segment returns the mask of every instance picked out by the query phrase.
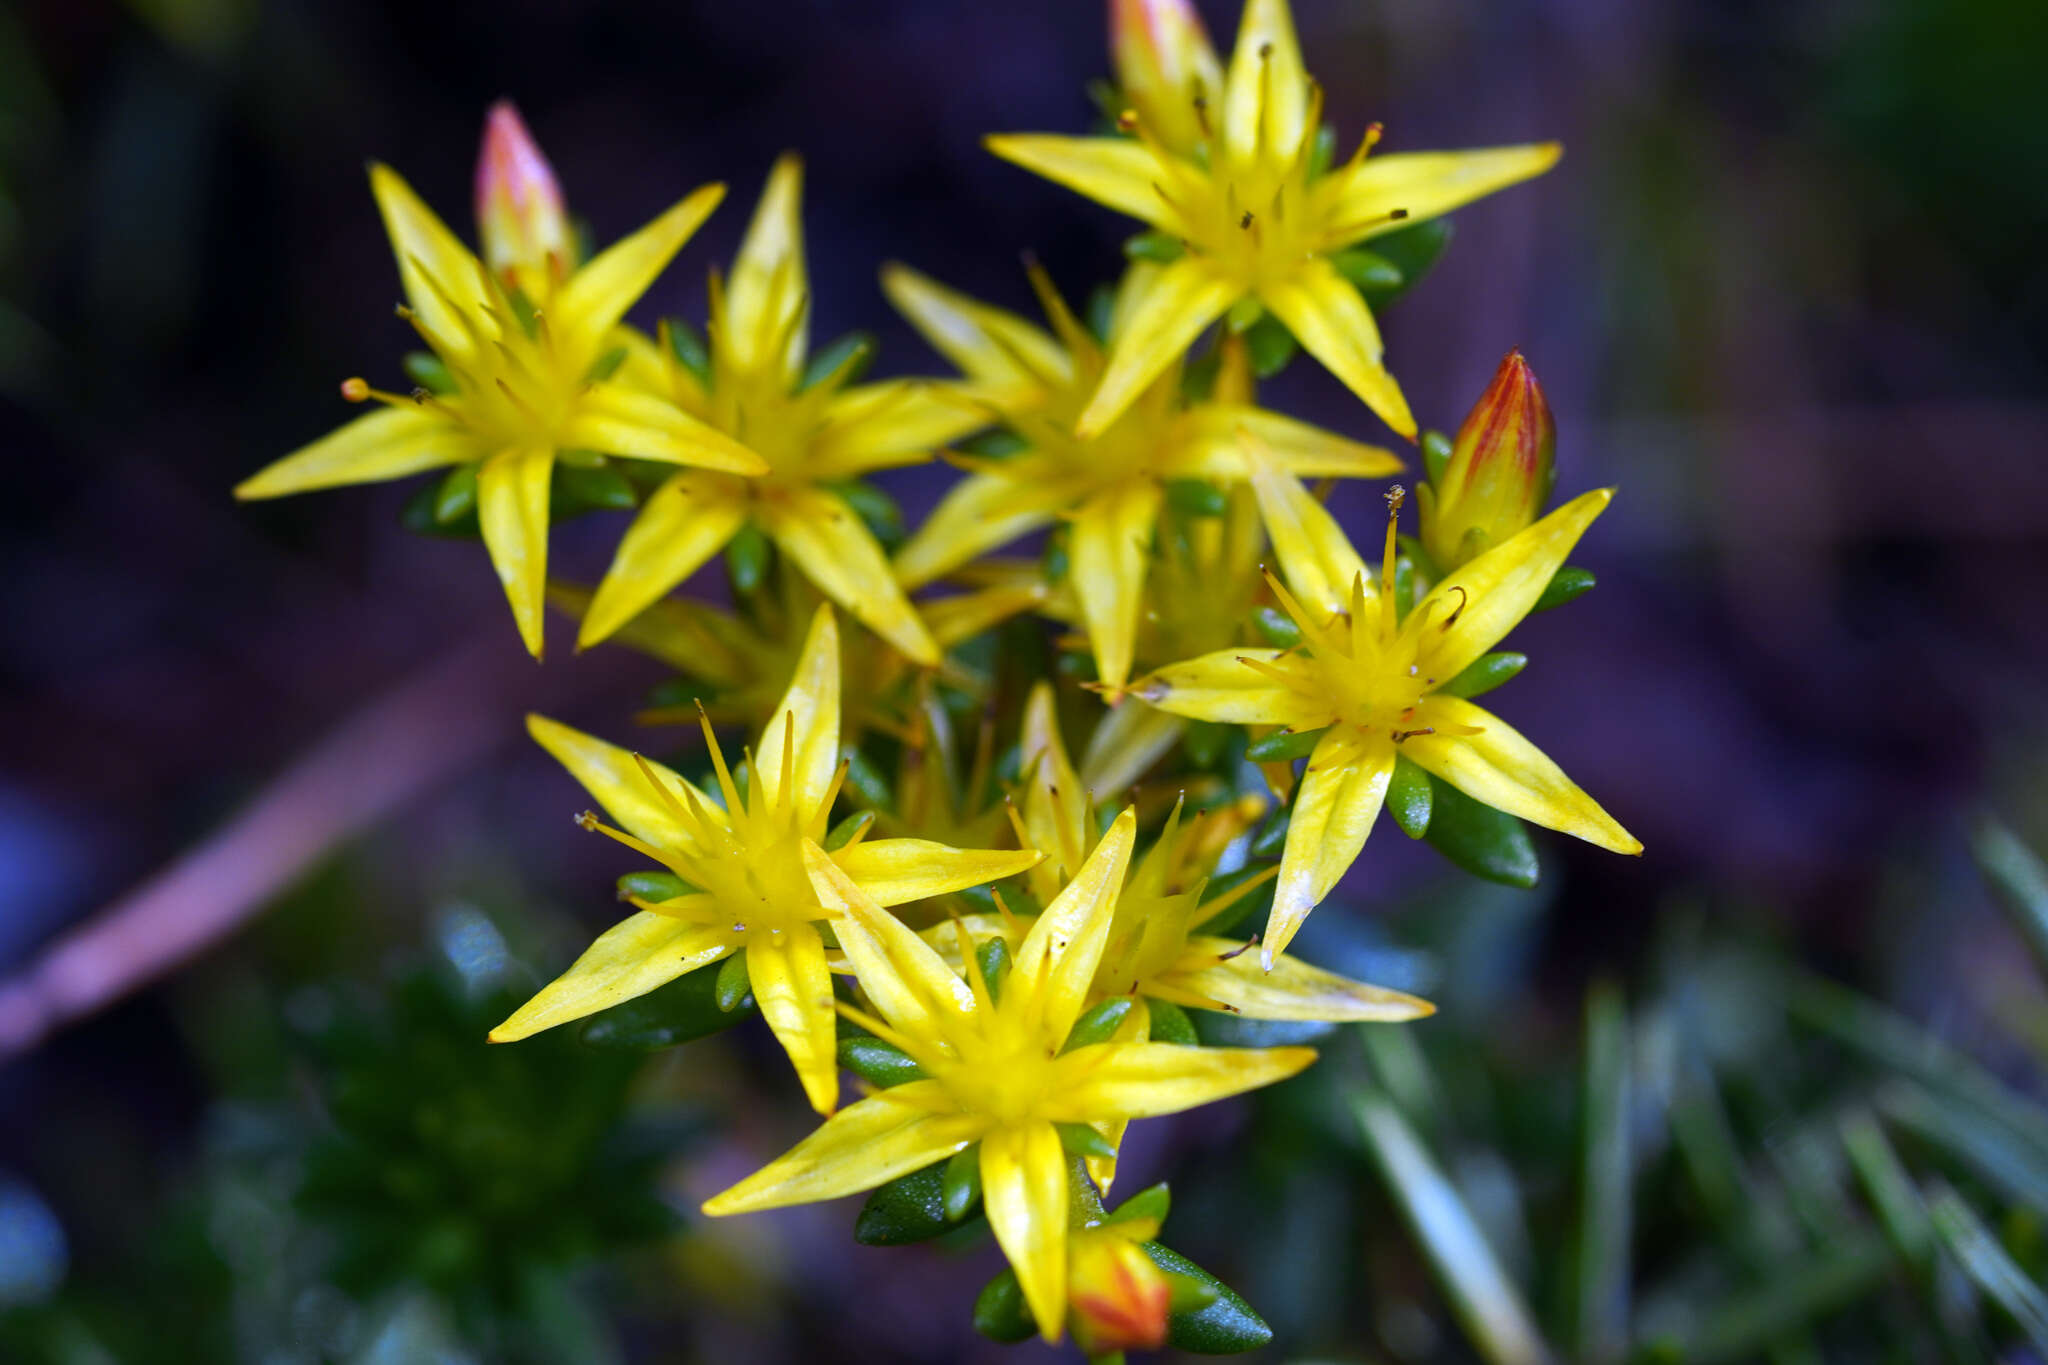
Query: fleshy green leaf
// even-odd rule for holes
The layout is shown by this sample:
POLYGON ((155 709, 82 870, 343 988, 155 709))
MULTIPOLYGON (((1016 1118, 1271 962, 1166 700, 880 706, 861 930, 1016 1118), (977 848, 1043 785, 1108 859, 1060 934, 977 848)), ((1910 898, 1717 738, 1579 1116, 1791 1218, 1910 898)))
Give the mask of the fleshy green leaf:
POLYGON ((1298 646, 1301 640, 1299 628, 1294 621, 1279 609, 1269 606, 1261 606, 1254 616, 1254 626, 1266 643, 1276 648, 1288 649, 1298 646))
POLYGON ((1129 260, 1169 264, 1181 257, 1185 248, 1183 241, 1178 237, 1162 231, 1154 230, 1133 235, 1124 242, 1124 253, 1129 260))
POLYGON ((704 337, 691 323, 679 318, 664 319, 663 330, 667 334, 671 351, 679 362, 694 375, 700 384, 707 389, 712 388, 713 380, 710 352, 704 337))
POLYGON ((675 899, 691 893, 697 889, 676 874, 664 871, 637 871, 620 876, 616 881, 620 900, 635 899, 656 903, 675 899))
POLYGON ((748 521, 733 537, 726 547, 725 554, 729 577, 734 591, 741 594, 750 594, 757 590, 766 576, 772 553, 771 544, 757 526, 748 521))
POLYGON ((1432 429, 1422 433, 1421 448, 1426 474, 1432 485, 1440 483, 1445 468, 1453 451, 1453 443, 1443 432, 1432 429))
POLYGON ((1067 1152, 1076 1156, 1106 1159, 1115 1157, 1118 1151, 1102 1134, 1088 1124, 1080 1123, 1060 1123, 1055 1125, 1062 1145, 1067 1152))
POLYGON ((944 1173, 947 1162, 938 1162, 876 1187, 868 1196, 855 1222, 854 1241, 867 1246, 905 1245, 927 1240, 951 1231, 958 1225, 947 1219, 944 1200, 944 1173))
POLYGON ((594 510, 630 510, 637 505, 638 496, 630 482, 617 470, 607 465, 581 466, 559 459, 553 467, 550 493, 552 517, 567 517, 594 510))
POLYGON ((1342 276, 1363 292, 1389 294, 1401 288, 1406 281, 1398 266, 1376 251, 1360 247, 1340 252, 1331 257, 1331 262, 1342 276))
POLYGON ((1431 815, 1425 838, 1453 864, 1474 875, 1506 885, 1527 889, 1537 883, 1541 869, 1527 827, 1519 819, 1479 802, 1448 784, 1431 778, 1431 815))
POLYGON ((1150 1020, 1150 1041, 1188 1046, 1200 1045, 1200 1039, 1184 1008, 1173 1002, 1149 998, 1147 1004, 1150 1020))
POLYGON ((844 848, 861 836, 874 822, 877 816, 873 810, 855 812, 841 820, 829 831, 824 847, 828 852, 844 848))
POLYGON ((1193 1262, 1155 1241, 1142 1244, 1147 1255, 1158 1267, 1172 1275, 1184 1277, 1214 1291, 1214 1300, 1196 1310, 1169 1313, 1167 1343, 1176 1349, 1204 1354, 1235 1354, 1263 1347, 1272 1340, 1272 1330, 1239 1295, 1193 1262))
POLYGON ((735 952, 720 963, 714 989, 716 1002, 721 1010, 728 1012, 738 1009, 751 998, 751 985, 746 952, 735 952))
POLYGON ((871 1083, 884 1088, 924 1078, 925 1074, 915 1060, 892 1044, 871 1036, 849 1036, 839 1038, 836 1047, 837 1057, 840 1064, 871 1083))
POLYGON ((451 395, 457 392, 457 386, 443 361, 430 351, 408 352, 401 361, 407 375, 417 385, 437 395, 451 395))
POLYGON ((1062 1053, 1109 1041, 1128 1016, 1135 1003, 1131 997, 1121 996, 1100 1002, 1084 1012, 1072 1027, 1062 1048, 1062 1053))
POLYGON ((870 333, 854 331, 837 338, 811 355, 798 386, 799 391, 806 390, 828 381, 841 385, 857 383, 864 376, 872 361, 877 348, 876 340, 870 333))
POLYGON ((1597 581, 1589 570, 1566 564, 1557 570, 1531 609, 1532 612, 1545 611, 1568 603, 1592 589, 1597 581))
POLYGON ((1376 313, 1400 299, 1432 269, 1448 247, 1453 234, 1452 222, 1446 217, 1439 217, 1376 236, 1372 240, 1372 251, 1393 266, 1401 275, 1401 283, 1390 288, 1377 287, 1361 288, 1361 294, 1376 313))
POLYGON ((977 1142, 962 1149, 944 1164, 942 1175, 941 1202, 944 1217, 950 1222, 958 1223, 964 1220, 981 1201, 980 1147, 977 1142))
POLYGON ((992 1001, 1000 1001, 1002 989, 1011 965, 1011 957, 1006 941, 999 937, 992 937, 977 946, 975 954, 977 969, 980 973, 992 1001))
POLYGON ((1253 372, 1260 379, 1270 378, 1280 373, 1298 352, 1299 344, 1290 330, 1275 317, 1267 314, 1244 330, 1243 336, 1253 372))
POLYGON ((1250 742, 1246 748, 1245 755, 1248 760, 1259 763, 1290 761, 1307 757, 1326 732, 1323 728, 1304 731, 1279 731, 1250 742))
POLYGON ((1430 774, 1404 757, 1398 757, 1385 797, 1386 808, 1398 826, 1411 839, 1421 839, 1428 831, 1433 811, 1433 788, 1430 774))
POLYGON ((729 1011, 720 1008, 717 997, 718 966, 706 966, 686 973, 651 992, 602 1011, 582 1024, 579 1037, 585 1044, 598 1048, 634 1051, 651 1051, 670 1047, 718 1032, 754 1014, 752 1001, 729 1011))
POLYGON ((1171 479, 1165 484, 1168 506, 1182 515, 1192 517, 1220 517, 1227 511, 1228 502, 1222 491, 1213 483, 1200 479, 1171 479))
POLYGON ((1104 1222, 1112 1223, 1126 1221, 1137 1218, 1150 1218, 1163 1222, 1168 1216, 1171 1204, 1169 1187, 1164 1181, 1137 1192, 1115 1209, 1106 1213, 1104 1222))
POLYGON ((854 511, 869 531, 885 549, 893 549, 902 542, 906 535, 902 512, 895 499, 876 485, 860 480, 851 480, 830 485, 832 491, 838 494, 854 511))
POLYGON ((1438 689, 1442 693, 1469 699, 1493 690, 1516 677, 1528 663, 1527 655, 1497 650, 1481 656, 1438 689))
POLYGON ((996 1342, 1020 1343, 1036 1334, 1036 1326, 1022 1293, 1021 1286, 1013 1269, 1006 1267, 978 1293, 973 1310, 973 1323, 978 1332, 996 1342))

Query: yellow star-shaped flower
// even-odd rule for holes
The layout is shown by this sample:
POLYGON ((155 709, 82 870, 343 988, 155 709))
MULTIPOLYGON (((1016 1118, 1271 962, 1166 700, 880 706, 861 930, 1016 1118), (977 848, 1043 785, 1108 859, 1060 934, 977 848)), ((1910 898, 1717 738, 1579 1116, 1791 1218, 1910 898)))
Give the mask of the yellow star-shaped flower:
MULTIPOLYGON (((648 344, 617 324, 724 195, 723 185, 702 186, 645 227, 572 271, 557 251, 537 262, 506 254, 500 272, 486 267, 389 167, 376 163, 369 169, 372 191, 393 247, 407 303, 400 310, 441 361, 455 392, 393 394, 351 378, 342 387, 350 401, 375 400, 383 406, 267 467, 234 489, 240 499, 259 499, 337 486, 388 480, 444 466, 475 465, 477 515, 485 546, 507 594, 522 640, 537 658, 542 652, 550 482, 558 454, 596 452, 746 475, 766 468, 759 456, 663 397, 638 389, 613 373, 629 351, 648 344)), ((486 168, 511 132, 495 113, 484 151, 486 168)), ((546 166, 530 146, 519 149, 523 164, 546 166)))
MULTIPOLYGON (((819 1113, 831 1113, 838 1090, 832 986, 821 925, 837 913, 821 903, 806 865, 805 846, 823 838, 844 770, 839 754, 840 678, 838 633, 830 606, 819 607, 797 673, 750 759, 746 792, 740 791, 705 723, 723 808, 677 773, 543 717, 529 717, 529 730, 625 827, 615 830, 588 813, 581 820, 660 863, 694 889, 668 902, 636 904, 640 911, 601 936, 570 968, 491 1033, 493 1042, 514 1041, 641 995, 685 973, 743 950, 754 997, 819 1113)), ((952 892, 1021 872, 1039 860, 1035 852, 963 851, 916 838, 853 842, 826 856, 865 897, 892 905, 952 892)))
POLYGON ((810 298, 800 215, 802 167, 796 156, 784 156, 773 169, 727 285, 713 277, 708 351, 702 375, 665 347, 666 390, 680 406, 759 457, 755 470, 679 473, 650 495, 625 536, 580 628, 579 648, 602 641, 691 574, 751 522, 767 535, 818 589, 922 666, 938 663, 939 647, 891 574, 885 552, 835 485, 880 469, 922 462, 937 447, 981 425, 985 419, 944 385, 905 379, 855 386, 849 383, 860 359, 859 348, 841 354, 831 372, 806 379, 810 298))
MULTIPOLYGON (((1144 604, 1155 528, 1171 480, 1201 480, 1228 485, 1244 481, 1239 432, 1249 430, 1266 442, 1286 468, 1311 476, 1377 477, 1400 470, 1394 454, 1252 406, 1242 347, 1227 347, 1214 394, 1192 403, 1183 394, 1178 353, 1151 372, 1144 394, 1088 437, 1076 435, 1072 425, 1104 370, 1104 348, 1073 316, 1039 269, 1031 273, 1054 334, 1007 312, 976 302, 899 265, 884 272, 884 289, 907 318, 960 369, 991 415, 1028 442, 1030 448, 1006 458, 977 461, 896 557, 896 575, 914 589, 997 546, 1064 518, 1068 527, 1069 577, 1103 684, 1119 689, 1129 677, 1144 604)), ((1141 262, 1127 274, 1110 328, 1111 355, 1126 336, 1159 271, 1141 262)))
MULTIPOLYGON (((1354 981, 1281 954, 1266 971, 1257 970, 1243 943, 1200 932, 1264 883, 1265 876, 1252 877, 1205 902, 1203 892, 1220 854, 1264 813, 1264 801, 1254 798, 1183 821, 1179 805, 1126 881, 1088 1002, 1128 995, 1273 1021, 1401 1021, 1427 1016, 1435 1007, 1401 992, 1354 981)), ((1050 684, 1040 683, 1028 701, 1020 755, 1028 777, 1021 803, 1019 838, 1047 855, 1026 875, 1034 892, 1059 888, 1078 860, 1066 851, 1081 847, 1093 822, 1090 798, 1082 788, 1059 730, 1050 684)), ((963 919, 974 938, 1016 938, 1027 922, 984 914, 963 919)), ((938 947, 950 925, 925 931, 938 947)))
POLYGON ((1194 719, 1324 732, 1308 757, 1304 780, 1296 793, 1273 908, 1261 946, 1262 961, 1270 970, 1307 915, 1357 857, 1378 814, 1399 756, 1496 809, 1627 854, 1643 847, 1529 741, 1500 719, 1448 689, 1530 611, 1574 544, 1611 499, 1612 489, 1588 492, 1458 568, 1402 616, 1395 598, 1396 523, 1389 515, 1383 567, 1377 582, 1332 516, 1299 482, 1254 456, 1254 487, 1290 589, 1272 586, 1302 636, 1295 649, 1227 648, 1161 669, 1135 684, 1132 691, 1154 706, 1194 719))
POLYGON ((1106 944, 1135 834, 1135 817, 1121 814, 1069 885, 1039 916, 995 997, 976 970, 958 976, 929 944, 874 902, 833 858, 812 844, 805 851, 820 894, 840 904, 840 943, 878 1017, 843 1011, 917 1062, 925 1078, 890 1087, 842 1110, 783 1157, 704 1203, 714 1217, 835 1198, 876 1186, 978 1144, 984 1210, 1046 1341, 1058 1340, 1066 1318, 1070 1221, 1069 1165, 1059 1125, 1104 1125, 1189 1109, 1283 1079, 1307 1067, 1316 1054, 1306 1047, 1253 1050, 1187 1047, 1116 1038, 1067 1048, 1106 944))
POLYGON ((1286 0, 1246 0, 1238 40, 1226 74, 1193 19, 1159 27, 1180 55, 1162 66, 1174 79, 1133 83, 1129 63, 1123 63, 1132 108, 1120 120, 1129 138, 999 134, 986 140, 993 153, 1148 224, 1184 244, 1183 254, 1151 280, 1117 340, 1076 430, 1084 437, 1105 431, 1208 325, 1230 312, 1238 323, 1267 310, 1396 431, 1412 439, 1417 429, 1404 397, 1382 362, 1383 347, 1371 312, 1343 273, 1345 249, 1406 222, 1430 219, 1550 168, 1561 152, 1555 143, 1447 153, 1411 153, 1369 157, 1379 132, 1371 128, 1350 161, 1326 171, 1318 154, 1323 92, 1306 73, 1286 0))

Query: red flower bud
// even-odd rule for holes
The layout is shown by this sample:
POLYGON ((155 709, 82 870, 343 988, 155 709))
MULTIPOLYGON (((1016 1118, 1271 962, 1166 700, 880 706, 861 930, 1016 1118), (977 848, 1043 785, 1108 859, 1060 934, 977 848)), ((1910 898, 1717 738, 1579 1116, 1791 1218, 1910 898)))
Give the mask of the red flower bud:
POLYGON ((1421 532, 1424 545, 1440 570, 1447 572, 1531 525, 1541 513, 1554 483, 1555 424, 1539 383, 1518 350, 1504 358, 1487 389, 1460 427, 1447 463, 1432 485, 1420 490, 1421 532))
POLYGON ((571 236, 561 193, 553 171, 510 100, 500 100, 489 109, 476 171, 475 206, 483 257, 488 267, 509 285, 520 285, 539 301, 534 290, 563 278, 571 263, 571 236))
MULTIPOLYGON (((1188 0, 1111 0, 1111 53, 1124 100, 1136 112, 1150 135, 1173 150, 1187 152, 1208 137, 1208 124, 1196 101, 1205 100, 1213 107, 1219 99, 1223 80, 1222 68, 1199 17, 1188 0)), ((1211 107, 1206 119, 1220 118, 1220 111, 1211 107)))
POLYGON ((1155 1350, 1164 1345, 1172 1290, 1165 1273, 1152 1261, 1138 1242, 1113 1225, 1107 1228, 1075 1231, 1069 1249, 1069 1315, 1076 1342, 1090 1357, 1125 1350, 1155 1350))

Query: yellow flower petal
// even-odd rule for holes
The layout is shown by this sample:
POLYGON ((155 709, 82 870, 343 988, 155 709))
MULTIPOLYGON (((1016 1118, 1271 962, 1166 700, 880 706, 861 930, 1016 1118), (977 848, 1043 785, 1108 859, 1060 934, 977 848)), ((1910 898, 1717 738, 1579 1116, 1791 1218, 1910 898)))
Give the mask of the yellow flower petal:
POLYGON ((990 473, 972 473, 953 486, 910 540, 898 550, 893 569, 904 587, 915 589, 996 547, 1050 524, 1076 490, 1070 481, 1022 480, 990 473))
POLYGON ((1300 343, 1400 435, 1413 440, 1418 428, 1400 388, 1382 362, 1383 346, 1373 317, 1358 291, 1323 257, 1309 257, 1288 278, 1261 284, 1258 297, 1291 330, 1300 343))
POLYGON ((1329 218, 1337 230, 1326 245, 1333 250, 1358 239, 1436 217, 1470 202, 1549 170, 1563 153, 1560 143, 1548 143, 1446 152, 1380 154, 1333 171, 1322 192, 1330 197, 1329 218), (1345 232, 1346 225, 1372 223, 1371 232, 1345 232), (1389 221, 1387 215, 1394 209, 1406 210, 1406 218, 1389 221))
POLYGON ((601 339, 650 286, 673 257, 723 199, 725 186, 714 183, 699 187, 647 225, 598 254, 570 276, 556 296, 549 320, 568 344, 595 352, 601 339))
POLYGON ((1080 774, 1086 790, 1102 798, 1109 798, 1133 786, 1177 744, 1186 730, 1185 719, 1149 705, 1124 704, 1112 708, 1091 734, 1080 774))
POLYGON ((1492 713, 1464 699, 1439 694, 1425 697, 1417 709, 1415 725, 1434 728, 1439 732, 1407 739, 1403 749, 1416 764, 1485 804, 1618 853, 1641 854, 1642 843, 1630 835, 1532 743, 1492 713), (1445 733, 1455 727, 1478 728, 1478 734, 1445 733))
POLYGON ((1119 815, 1065 889, 1044 909, 1019 947, 1007 990, 1031 991, 1033 1011, 1048 1045, 1059 1046, 1082 1011, 1107 939, 1135 837, 1135 811, 1128 808, 1119 815))
POLYGON ((554 455, 549 449, 503 451, 483 462, 478 471, 477 508, 482 539, 509 600, 522 639, 535 659, 542 656, 550 481, 554 455))
POLYGON ((767 1167, 706 1201, 701 1210, 709 1216, 723 1216, 832 1199, 869 1189, 953 1154, 980 1135, 987 1121, 961 1115, 931 1112, 946 1105, 945 1093, 936 1081, 908 1082, 838 1111, 813 1133, 767 1167))
POLYGON ((1156 670, 1133 685, 1132 691, 1149 705, 1176 716, 1219 723, 1283 725, 1292 728, 1311 728, 1328 722, 1328 716, 1311 714, 1302 695, 1285 687, 1264 672, 1249 666, 1247 660, 1283 668, 1287 666, 1286 650, 1247 647, 1220 650, 1156 670))
POLYGON ((1262 443, 1275 467, 1301 477, 1381 478, 1400 472, 1404 464, 1398 455, 1385 448, 1353 441, 1309 424, 1246 405, 1211 402, 1192 409, 1183 419, 1172 461, 1173 475, 1235 483, 1246 479, 1243 433, 1248 432, 1262 443))
MULTIPOLYGON (((633 753, 545 717, 529 713, 526 724, 531 737, 560 762, 624 830, 655 849, 675 849, 692 845, 694 841, 677 820, 670 805, 657 793, 640 767, 641 762, 674 791, 678 804, 687 802, 681 790, 692 785, 671 769, 653 760, 637 760, 633 753)), ((698 803, 715 812, 718 807, 698 791, 698 803)))
POLYGON ((902 838, 898 839, 868 839, 834 852, 834 861, 882 906, 902 904, 994 882, 1030 869, 1040 860, 1037 850, 962 850, 924 839, 902 838))
POLYGON ((1381 808, 1397 757, 1391 743, 1362 744, 1346 733, 1332 729, 1310 755, 1301 786, 1296 794, 1267 928, 1261 943, 1261 964, 1270 971, 1312 908, 1321 901, 1356 859, 1381 808))
POLYGON ((1046 862, 1034 870, 1030 887, 1042 904, 1058 894, 1083 864, 1089 849, 1092 825, 1090 796, 1075 772, 1060 730, 1055 689, 1048 681, 1036 683, 1028 696, 1019 739, 1019 771, 1024 781, 1023 822, 1028 841, 1046 855, 1046 862))
POLYGON ((844 390, 827 403, 823 424, 811 442, 807 466, 817 478, 840 478, 929 460, 933 450, 988 424, 985 411, 946 384, 925 380, 901 379, 844 390))
MULTIPOLYGON (((1331 616, 1350 609, 1353 584, 1362 576, 1368 586, 1376 580, 1332 514, 1309 494, 1297 477, 1280 469, 1255 440, 1247 444, 1252 483, 1263 520, 1291 591, 1307 606, 1331 616)), ((1365 597, 1366 610, 1377 619, 1377 596, 1370 594, 1365 597)))
POLYGON ((811 841, 804 845, 805 866, 821 904, 838 916, 833 923, 837 938, 864 990, 888 1024, 915 1036, 930 1036, 935 1014, 969 1015, 977 1008, 971 988, 930 944, 879 905, 858 882, 858 877, 811 841))
POLYGON ((1241 292, 1236 284, 1217 274, 1203 257, 1185 256, 1160 271, 1148 290, 1134 302, 1130 318, 1117 335, 1108 362, 1095 393, 1074 427, 1078 438, 1086 440, 1106 430, 1158 376, 1179 360, 1196 337, 1229 308, 1241 292))
POLYGON ((750 988, 766 1021, 794 1065, 809 1102, 820 1114, 831 1114, 838 1098, 835 998, 822 940, 815 929, 805 924, 774 935, 757 932, 750 937, 746 950, 750 988))
POLYGON ((1290 157, 1313 130, 1307 129, 1308 79, 1286 0, 1246 0, 1228 74, 1222 117, 1225 148, 1233 161, 1244 166, 1260 160, 1262 151, 1267 160, 1290 157))
POLYGON ((820 591, 846 609, 915 663, 934 667, 940 659, 937 647, 893 576, 879 544, 851 508, 835 494, 820 488, 785 487, 760 507, 764 529, 820 591))
POLYGON ((803 160, 787 152, 775 162, 733 267, 726 297, 725 325, 717 340, 729 362, 744 371, 774 371, 793 378, 800 371, 808 344, 806 321, 809 291, 801 218, 803 160))
POLYGON ((1047 391, 1073 382, 1072 358, 1051 336, 1027 320, 945 287, 907 266, 891 263, 881 273, 882 289, 897 309, 930 344, 968 376, 1008 403, 1024 405, 1039 401, 1047 391))
POLYGON ((935 639, 942 649, 948 649, 993 628, 1014 617, 1043 607, 1051 592, 1033 566, 1033 575, 1029 579, 989 585, 974 591, 921 602, 920 608, 935 639))
POLYGON ((1065 1155, 1056 1129, 1047 1121, 989 1132, 982 1140, 980 1159, 984 1210, 997 1240, 1018 1277, 1020 1286, 1045 1342, 1056 1342, 1063 1335, 1066 1304, 1066 1250, 1069 1212, 1065 1155))
POLYGON ((1270 971, 1262 969, 1240 942, 1211 936, 1190 937, 1182 958, 1160 979, 1177 990, 1224 1004, 1248 1018, 1299 1021, 1404 1021, 1434 1014, 1433 1004, 1401 992, 1356 981, 1285 955, 1276 956, 1270 971))
POLYGON ((1126 480, 1096 494, 1073 513, 1069 531, 1071 574, 1102 683, 1120 689, 1129 678, 1154 526, 1163 494, 1159 484, 1148 478, 1126 480))
POLYGON ((234 488, 234 497, 245 500, 263 499, 330 487, 383 481, 475 458, 480 453, 466 430, 451 423, 434 408, 423 406, 417 409, 384 407, 360 417, 270 465, 234 488))
POLYGON ((1438 584, 1411 615, 1434 677, 1449 679, 1492 648, 1527 614, 1587 528, 1611 502, 1613 489, 1598 489, 1582 495, 1474 559, 1438 584))
POLYGON ((997 156, 1115 210, 1140 219, 1171 232, 1178 230, 1178 216, 1156 187, 1166 178, 1158 159, 1143 143, 1128 139, 1031 134, 1004 134, 985 137, 984 146, 997 156))
POLYGON ((598 937, 573 965, 489 1033, 490 1042, 513 1042, 645 994, 687 972, 727 956, 735 945, 734 936, 722 928, 644 910, 631 916, 598 937))
POLYGON ((830 604, 820 604, 813 616, 796 668, 786 691, 764 726, 754 767, 769 803, 788 802, 808 816, 817 812, 833 789, 840 760, 841 675, 839 634, 830 604), (785 761, 790 765, 796 791, 783 791, 781 781, 785 761), (794 751, 785 758, 785 740, 794 734, 794 751))
POLYGON ((745 519, 745 503, 731 494, 729 485, 715 478, 679 473, 650 494, 620 542, 611 565, 597 589, 579 628, 578 648, 589 648, 614 634, 691 575, 731 539, 745 519))
POLYGON ((401 282, 410 308, 441 344, 462 357, 473 353, 475 344, 464 322, 429 284, 423 270, 436 278, 458 299, 474 295, 483 272, 482 264, 441 221, 398 173, 382 163, 372 163, 369 170, 372 191, 399 267, 401 282))
POLYGON ((768 465, 758 453, 686 412, 667 399, 617 383, 591 385, 579 398, 576 411, 562 432, 561 445, 644 459, 701 467, 751 477, 767 473, 768 465))
POLYGON ((1062 1089, 1057 1108, 1050 1111, 1055 1120, 1093 1121, 1109 1115, 1142 1118, 1179 1112, 1249 1091, 1296 1075, 1316 1059, 1315 1049, 1303 1047, 1256 1049, 1189 1047, 1158 1042, 1101 1048, 1099 1057, 1086 1048, 1067 1055, 1076 1074, 1073 1083, 1062 1089))

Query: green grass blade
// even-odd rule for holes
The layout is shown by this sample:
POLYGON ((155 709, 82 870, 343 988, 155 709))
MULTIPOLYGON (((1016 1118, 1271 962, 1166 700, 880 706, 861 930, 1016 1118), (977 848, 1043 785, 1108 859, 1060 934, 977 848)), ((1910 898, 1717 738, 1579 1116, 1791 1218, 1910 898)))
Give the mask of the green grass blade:
POLYGON ((1354 1106, 1368 1147, 1407 1223, 1420 1243, 1455 1314, 1474 1346, 1489 1365, 1544 1365, 1553 1359, 1518 1288, 1511 1282, 1466 1205, 1423 1146, 1397 1107, 1380 1092, 1364 1089, 1354 1096, 1354 1106))
POLYGON ((1596 986, 1587 999, 1581 1156, 1581 1203, 1576 1255, 1576 1328, 1578 1359, 1589 1362, 1616 1361, 1625 1353, 1629 1312, 1631 1229, 1631 1156, 1629 1139, 1630 1075, 1628 1019, 1620 991, 1611 984, 1596 986))
POLYGON ((2039 1352, 2048 1352, 2048 1297, 2016 1264, 1971 1207, 1952 1188, 1937 1180, 1928 1185, 1928 1212, 1937 1235, 1971 1279, 2015 1320, 2039 1352))

